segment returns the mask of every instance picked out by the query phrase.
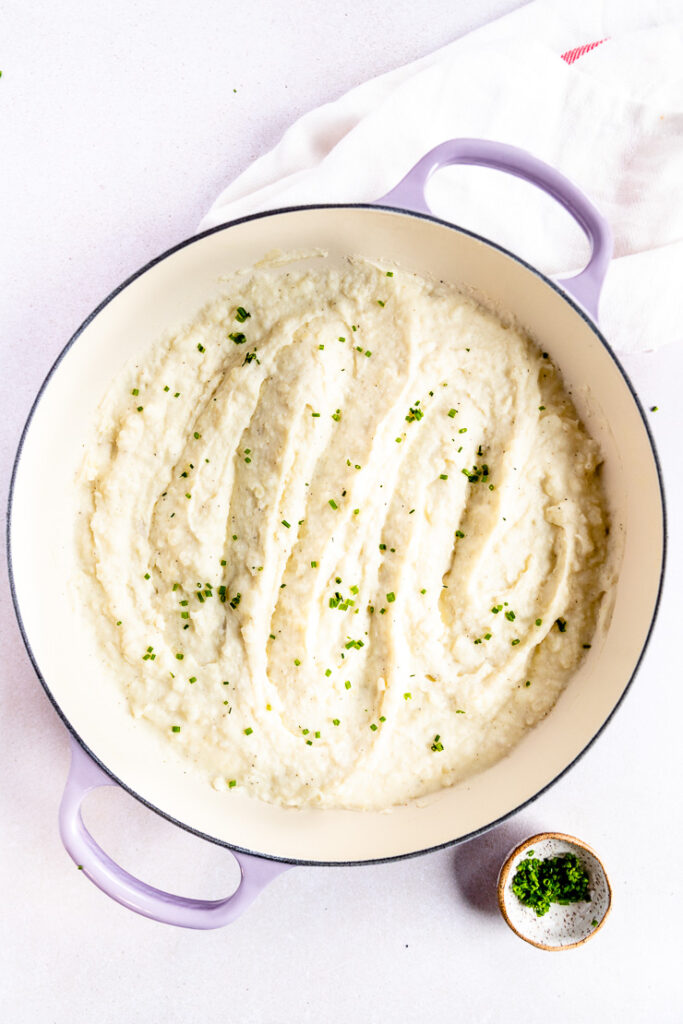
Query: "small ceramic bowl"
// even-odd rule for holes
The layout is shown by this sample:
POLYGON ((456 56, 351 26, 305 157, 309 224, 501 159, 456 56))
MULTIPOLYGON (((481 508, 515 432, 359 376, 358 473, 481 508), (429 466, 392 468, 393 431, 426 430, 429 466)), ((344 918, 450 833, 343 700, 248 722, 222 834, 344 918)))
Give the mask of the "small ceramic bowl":
POLYGON ((557 951, 573 948, 586 942, 600 929, 610 909, 612 894, 608 877, 603 865, 593 850, 579 839, 562 833, 546 832, 530 837, 511 851, 502 866, 498 881, 498 901, 501 912, 508 925, 519 937, 540 949, 557 951), (519 864, 531 851, 538 860, 566 853, 574 853, 579 857, 589 876, 591 901, 565 905, 553 904, 545 915, 538 917, 533 909, 522 904, 512 890, 512 882, 519 864))

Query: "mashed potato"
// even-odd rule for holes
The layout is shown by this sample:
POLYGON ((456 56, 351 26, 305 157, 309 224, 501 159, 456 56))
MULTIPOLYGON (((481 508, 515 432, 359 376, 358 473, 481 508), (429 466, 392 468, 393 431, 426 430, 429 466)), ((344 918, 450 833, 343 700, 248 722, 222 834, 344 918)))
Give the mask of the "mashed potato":
POLYGON ((149 720, 217 789, 240 790, 274 803, 363 809, 389 807, 459 781, 502 758, 551 708, 590 646, 610 579, 606 502, 599 478, 600 451, 582 426, 553 363, 528 337, 447 285, 356 259, 340 270, 320 258, 316 267, 266 264, 224 281, 223 294, 177 334, 154 344, 111 385, 79 478, 80 600, 127 694, 132 714, 149 720))

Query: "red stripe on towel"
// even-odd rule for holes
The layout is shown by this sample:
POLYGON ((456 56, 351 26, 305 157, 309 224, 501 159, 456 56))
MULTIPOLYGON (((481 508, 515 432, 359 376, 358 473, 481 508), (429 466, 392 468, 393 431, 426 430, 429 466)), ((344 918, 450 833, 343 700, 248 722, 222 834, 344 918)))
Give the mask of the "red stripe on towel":
POLYGON ((606 41, 608 37, 606 38, 586 44, 565 52, 560 56, 567 64, 571 65, 582 56, 594 49, 606 41))

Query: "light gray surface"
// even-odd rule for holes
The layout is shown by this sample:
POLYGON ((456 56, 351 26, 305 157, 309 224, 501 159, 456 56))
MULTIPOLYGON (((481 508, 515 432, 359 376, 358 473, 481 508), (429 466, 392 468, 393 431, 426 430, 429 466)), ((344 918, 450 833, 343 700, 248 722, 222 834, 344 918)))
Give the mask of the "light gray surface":
MULTIPOLYGON (((646 662, 625 704, 603 737, 569 775, 530 808, 483 839, 427 857, 375 868, 295 869, 274 882, 242 920, 222 932, 199 934, 173 930, 136 917, 102 897, 74 868, 57 840, 56 812, 68 762, 66 734, 32 674, 3 585, 0 776, 1 869, 4 876, 0 997, 4 1019, 13 1022, 193 1022, 215 1017, 233 1022, 409 1022, 430 1019, 488 1022, 681 1021, 683 992, 678 964, 680 885, 679 860, 683 837, 679 798, 681 695, 679 659, 681 543, 677 533, 671 544, 667 596, 646 662), (603 858, 614 888, 614 910, 600 935, 580 949, 557 956, 536 951, 515 938, 497 914, 494 883, 498 868, 512 843, 543 829, 559 829, 585 838, 603 858)), ((2 150, 0 334, 5 370, 0 381, 3 501, 14 447, 33 396, 52 361, 77 325, 112 287, 152 256, 190 233, 220 188, 276 140, 295 117, 367 78, 421 55, 518 3, 513 0, 489 0, 479 5, 350 0, 343 5, 285 2, 87 5, 73 1, 25 4, 5 4, 0 101, 2 150)), ((197 896, 223 896, 236 877, 228 854, 180 832, 118 791, 99 791, 88 804, 87 821, 109 850, 150 882, 197 896)), ((661 406, 651 417, 664 463, 672 524, 683 517, 678 380, 683 379, 683 345, 627 360, 644 404, 661 406)))

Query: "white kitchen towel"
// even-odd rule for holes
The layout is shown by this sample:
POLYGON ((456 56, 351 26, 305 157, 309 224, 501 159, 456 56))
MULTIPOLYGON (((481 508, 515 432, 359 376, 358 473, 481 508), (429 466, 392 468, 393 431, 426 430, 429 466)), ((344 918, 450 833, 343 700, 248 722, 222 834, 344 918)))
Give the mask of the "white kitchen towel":
MULTIPOLYGON (((373 201, 388 191, 429 148, 454 136, 480 137, 518 145, 558 168, 586 192, 610 222, 615 238, 615 256, 608 273, 599 316, 606 335, 620 351, 647 351, 683 337, 681 298, 683 279, 683 12, 679 0, 651 0, 645 5, 616 0, 537 0, 422 59, 365 83, 335 101, 306 114, 287 131, 278 145, 225 188, 199 226, 202 230, 257 211, 305 203, 373 201)), ((441 170, 430 182, 427 196, 435 214, 492 238, 553 276, 580 268, 587 261, 587 242, 566 213, 549 199, 521 181, 486 169, 457 167, 441 170)))

